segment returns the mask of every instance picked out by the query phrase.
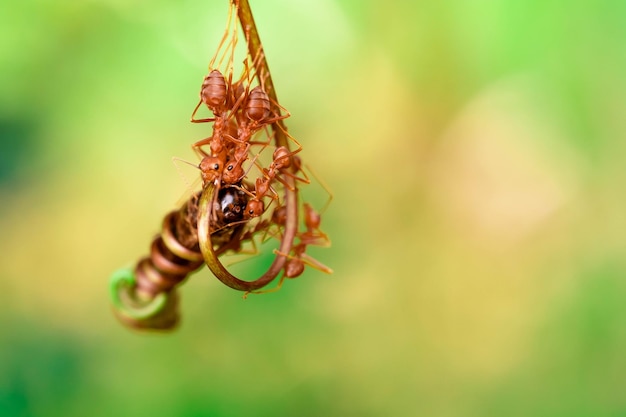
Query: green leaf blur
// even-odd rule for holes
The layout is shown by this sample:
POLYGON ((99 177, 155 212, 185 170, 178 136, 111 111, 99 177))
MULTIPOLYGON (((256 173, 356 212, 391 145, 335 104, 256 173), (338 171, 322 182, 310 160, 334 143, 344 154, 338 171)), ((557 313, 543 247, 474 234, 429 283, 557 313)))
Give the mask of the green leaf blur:
MULTIPOLYGON (((281 102, 292 114, 286 125, 304 147, 303 159, 333 190, 334 200, 323 216, 322 229, 333 238, 333 247, 311 253, 336 271, 331 277, 311 269, 276 293, 241 298, 241 294, 224 287, 205 270, 191 277, 181 289, 182 324, 176 333, 161 335, 131 333, 113 318, 107 297, 108 275, 146 254, 163 216, 177 204, 187 187, 171 161, 172 155, 195 162, 190 144, 211 133, 189 122, 207 66, 226 23, 227 1, 25 0, 0 4, 0 416, 433 416, 626 416, 626 168, 626 1, 414 1, 410 2, 250 0, 281 102)), ((319 209, 327 196, 315 182, 305 192, 319 209)), ((258 271, 244 263, 236 267, 255 276, 258 271)))

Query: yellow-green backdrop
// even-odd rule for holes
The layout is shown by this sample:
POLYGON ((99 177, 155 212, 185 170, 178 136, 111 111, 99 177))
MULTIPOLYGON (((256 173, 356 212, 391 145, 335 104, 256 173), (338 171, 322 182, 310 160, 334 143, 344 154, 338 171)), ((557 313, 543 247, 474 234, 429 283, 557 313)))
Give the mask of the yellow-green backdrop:
POLYGON ((175 206, 186 187, 170 160, 172 156, 193 160, 190 144, 206 132, 188 122, 203 76, 226 23, 227 1, 29 0, 2 2, 0 16, 0 415, 5 416, 568 416, 626 416, 626 2, 617 0, 435 1, 251 0, 281 103, 290 110, 289 131, 304 145, 303 158, 333 190, 334 200, 323 216, 323 229, 333 238, 333 248, 316 250, 313 255, 335 269, 330 277, 312 269, 276 293, 247 298, 221 285, 204 269, 181 288, 183 321, 178 331, 167 335, 140 335, 121 326, 112 316, 106 291, 109 273, 145 254, 164 214, 175 206))

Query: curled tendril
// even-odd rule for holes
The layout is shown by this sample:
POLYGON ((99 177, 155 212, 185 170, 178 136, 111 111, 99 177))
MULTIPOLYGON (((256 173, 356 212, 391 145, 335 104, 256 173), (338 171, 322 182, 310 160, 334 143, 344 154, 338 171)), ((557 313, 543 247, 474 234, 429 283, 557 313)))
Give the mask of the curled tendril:
POLYGON ((158 315, 165 307, 168 301, 168 294, 164 292, 158 294, 153 298, 145 300, 139 300, 134 295, 137 282, 133 270, 127 268, 118 270, 111 275, 109 288, 110 292, 110 296, 113 306, 120 315, 132 320, 145 320, 158 315))
MULTIPOLYGON (((245 281, 238 278, 231 274, 223 265, 219 260, 210 238, 210 230, 211 202, 216 191, 216 187, 211 183, 206 186, 203 191, 199 202, 198 229, 199 246, 207 265, 213 274, 223 283, 231 288, 242 291, 253 291, 263 287, 275 279, 284 266, 287 258, 283 255, 278 254, 267 271, 257 279, 253 281, 245 281)), ((285 200, 287 211, 287 222, 280 248, 280 253, 289 253, 293 244, 293 240, 297 230, 297 192, 287 190, 285 200)))

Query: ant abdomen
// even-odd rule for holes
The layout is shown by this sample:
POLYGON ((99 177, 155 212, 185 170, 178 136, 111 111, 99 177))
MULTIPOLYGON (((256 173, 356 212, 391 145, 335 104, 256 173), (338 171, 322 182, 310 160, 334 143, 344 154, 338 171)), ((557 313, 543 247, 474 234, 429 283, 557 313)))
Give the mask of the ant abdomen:
POLYGON ((250 91, 246 105, 243 113, 250 119, 259 122, 269 117, 270 113, 270 101, 266 92, 259 86, 258 86, 250 91))
POLYGON ((285 277, 290 278, 295 278, 299 276, 304 272, 305 266, 303 262, 297 258, 288 260, 285 265, 284 270, 285 277))
POLYGON ((286 224, 287 216, 287 210, 286 206, 278 206, 274 211, 272 215, 272 222, 280 226, 284 226, 286 224))
POLYGON ((202 100, 210 109, 214 111, 224 106, 227 96, 227 87, 225 79, 219 70, 213 70, 205 77, 200 94, 202 100))
POLYGON ((289 151, 286 147, 282 146, 278 146, 275 150, 273 154, 273 160, 272 164, 276 170, 287 168, 292 164, 290 158, 293 153, 289 151))
POLYGON ((319 229, 321 222, 321 218, 320 214, 311 207, 308 203, 304 203, 303 207, 305 212, 304 219, 305 224, 308 230, 315 230, 319 229))
POLYGON ((234 222, 241 221, 244 217, 244 212, 248 202, 248 197, 244 192, 232 187, 221 188, 218 194, 218 200, 220 205, 221 211, 218 211, 218 217, 217 219, 219 224, 227 225, 234 222))

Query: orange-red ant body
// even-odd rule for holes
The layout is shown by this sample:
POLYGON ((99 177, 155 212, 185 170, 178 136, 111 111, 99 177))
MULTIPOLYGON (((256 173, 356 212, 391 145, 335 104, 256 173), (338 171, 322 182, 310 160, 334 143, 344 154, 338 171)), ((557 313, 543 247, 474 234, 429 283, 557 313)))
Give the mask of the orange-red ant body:
MULTIPOLYGON (((308 246, 326 246, 330 245, 330 241, 327 235, 320 230, 321 215, 308 204, 304 202, 304 222, 306 230, 297 234, 297 238, 300 242, 293 246, 289 255, 275 250, 275 254, 286 256, 288 259, 283 268, 283 274, 275 287, 268 290, 251 291, 257 294, 279 291, 286 279, 293 279, 298 277, 305 271, 306 264, 325 273, 330 274, 333 270, 305 253, 308 246)), ((287 218, 285 206, 280 206, 275 209, 272 215, 272 222, 281 228, 285 226, 287 218)))
POLYGON ((247 218, 257 217, 264 213, 265 209, 263 199, 271 189, 275 199, 278 198, 276 191, 272 189, 271 184, 275 179, 288 186, 278 174, 285 168, 289 167, 291 163, 290 159, 293 153, 289 151, 286 147, 280 146, 274 152, 272 162, 269 169, 263 168, 263 176, 256 179, 254 188, 254 192, 248 192, 251 198, 248 202, 244 215, 247 218))
POLYGON ((293 253, 284 268, 284 275, 278 285, 279 289, 284 278, 295 278, 302 274, 304 270, 305 264, 309 265, 326 273, 332 273, 331 269, 305 253, 307 246, 311 245, 320 246, 327 246, 331 243, 327 235, 320 230, 321 217, 319 213, 312 208, 309 204, 304 203, 304 222, 306 227, 306 231, 298 233, 297 236, 300 242, 292 248, 293 253))

